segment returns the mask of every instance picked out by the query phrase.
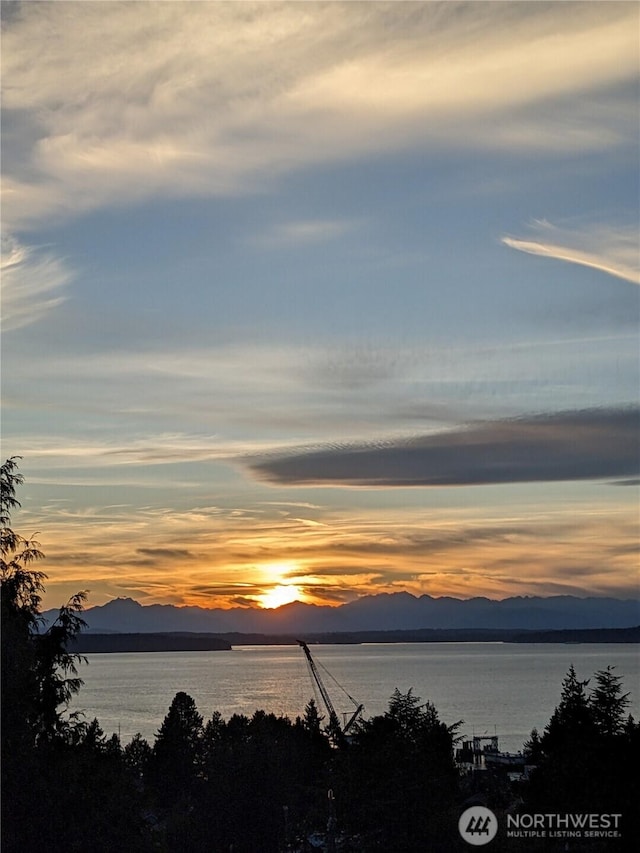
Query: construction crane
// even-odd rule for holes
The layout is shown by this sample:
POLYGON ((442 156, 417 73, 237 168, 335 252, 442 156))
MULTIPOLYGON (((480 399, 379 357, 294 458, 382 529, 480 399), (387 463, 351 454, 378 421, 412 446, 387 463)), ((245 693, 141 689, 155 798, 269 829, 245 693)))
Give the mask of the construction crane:
POLYGON ((328 714, 329 720, 329 727, 346 734, 363 711, 364 705, 358 702, 350 696, 347 692, 325 668, 325 671, 352 702, 356 708, 347 722, 342 727, 333 704, 321 677, 318 667, 313 658, 306 642, 298 640, 298 644, 300 645, 304 652, 311 675, 317 687, 328 714))

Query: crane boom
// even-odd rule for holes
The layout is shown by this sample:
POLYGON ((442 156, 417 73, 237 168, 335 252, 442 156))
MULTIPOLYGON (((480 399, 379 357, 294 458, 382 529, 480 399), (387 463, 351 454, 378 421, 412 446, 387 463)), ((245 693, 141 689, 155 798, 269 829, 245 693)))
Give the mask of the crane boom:
POLYGON ((331 727, 346 734, 361 713, 364 707, 362 704, 357 704, 353 698, 349 696, 352 702, 357 705, 356 709, 344 727, 341 726, 338 717, 326 688, 321 677, 317 666, 305 641, 297 640, 303 650, 312 676, 324 703, 329 716, 329 723, 331 727))
POLYGON ((359 704, 355 710, 350 718, 344 726, 343 732, 345 735, 362 712, 364 708, 364 704, 359 704))
POLYGON ((335 710, 317 667, 312 657, 306 642, 298 640, 299 645, 302 647, 308 663, 309 668, 317 686, 328 713, 330 724, 337 727, 339 730, 340 726, 339 721, 335 710))

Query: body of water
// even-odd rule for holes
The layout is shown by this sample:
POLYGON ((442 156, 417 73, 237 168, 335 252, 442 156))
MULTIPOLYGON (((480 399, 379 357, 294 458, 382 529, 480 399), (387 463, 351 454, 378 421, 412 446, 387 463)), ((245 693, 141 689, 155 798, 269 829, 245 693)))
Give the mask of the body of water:
MULTIPOLYGON (((578 644, 426 643, 406 644, 320 645, 310 647, 339 716, 354 709, 341 686, 356 700, 365 704, 365 717, 383 713, 396 686, 403 692, 413 687, 414 694, 432 702, 447 725, 464 719, 463 734, 498 734, 503 750, 518 751, 534 726, 542 731, 559 701, 562 681, 571 663, 582 681, 611 664, 624 680, 624 691, 631 693, 629 712, 640 718, 640 654, 637 644, 578 644)), ((193 697, 205 721, 217 710, 226 718, 237 712, 251 716, 257 708, 296 719, 314 693, 303 650, 296 646, 240 646, 225 652, 173 652, 88 655, 89 665, 80 669, 85 684, 71 708, 84 711, 88 720, 97 717, 106 734, 119 731, 124 744, 137 732, 152 742, 176 692, 184 691, 193 697)))

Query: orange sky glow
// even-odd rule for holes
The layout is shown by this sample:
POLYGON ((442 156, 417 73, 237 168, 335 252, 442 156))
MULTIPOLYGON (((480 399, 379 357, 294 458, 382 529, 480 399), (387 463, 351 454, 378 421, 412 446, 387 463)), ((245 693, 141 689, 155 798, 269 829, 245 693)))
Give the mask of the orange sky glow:
POLYGON ((99 604, 125 593, 144 603, 168 603, 214 607, 276 607, 294 600, 336 606, 364 594, 405 590, 417 595, 504 598, 513 595, 583 594, 585 584, 598 595, 632 595, 637 562, 634 546, 637 529, 635 504, 609 507, 577 501, 574 505, 519 507, 516 513, 494 508, 431 511, 427 517, 419 510, 345 512, 343 517, 333 509, 307 511, 311 519, 282 515, 277 519, 264 519, 264 512, 216 513, 210 508, 187 513, 165 512, 160 526, 157 512, 130 517, 126 507, 113 507, 90 517, 84 513, 75 518, 55 507, 46 518, 29 519, 47 534, 38 536, 47 558, 42 565, 48 575, 46 602, 53 607, 80 588, 89 588, 91 604, 99 604))

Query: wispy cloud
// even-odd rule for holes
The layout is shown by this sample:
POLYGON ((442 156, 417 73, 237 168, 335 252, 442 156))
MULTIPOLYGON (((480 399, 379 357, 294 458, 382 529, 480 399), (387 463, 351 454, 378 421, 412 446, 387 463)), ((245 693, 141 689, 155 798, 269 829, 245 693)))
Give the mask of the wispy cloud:
POLYGON ((9 235, 3 235, 2 240, 1 277, 2 283, 2 331, 11 331, 36 322, 65 300, 64 288, 74 279, 74 273, 65 263, 50 252, 21 244, 9 235))
POLYGON ((309 219, 280 223, 275 225, 266 233, 260 236, 257 241, 259 245, 269 248, 304 246, 313 243, 322 243, 339 238, 352 231, 358 223, 347 220, 317 220, 309 219))
POLYGON ((362 487, 475 485, 593 479, 637 476, 640 463, 638 436, 640 409, 631 407, 624 409, 566 412, 478 424, 407 440, 392 440, 376 445, 356 445, 298 452, 250 462, 250 470, 258 477, 272 483, 358 486, 362 487))
POLYGON ((112 466, 131 479, 134 466, 237 459, 247 454, 286 453, 295 444, 304 452, 312 443, 318 450, 338 436, 342 442, 367 443, 382 435, 403 440, 422 432, 484 418, 508 417, 528 411, 548 411, 559 392, 566 407, 578 409, 593 404, 593 392, 585 393, 584 375, 597 390, 600 403, 611 407, 636 398, 636 380, 610 382, 613 372, 628 361, 633 378, 637 364, 637 340, 635 334, 610 339, 581 337, 488 347, 443 345, 393 346, 388 342, 326 346, 252 343, 201 347, 125 349, 43 360, 26 352, 4 379, 4 406, 20 417, 29 415, 37 400, 46 399, 49 416, 55 411, 55 424, 47 417, 47 427, 20 433, 15 452, 38 460, 38 467, 83 469, 112 466), (98 416, 104 431, 99 434, 66 435, 66 429, 87 416, 98 416), (123 437, 118 423, 131 418, 131 432, 123 437), (65 380, 52 399, 49 390, 61 375, 65 380))
MULTIPOLYGON (((257 453, 274 447, 274 441, 247 440, 181 433, 163 434, 156 433, 138 437, 131 437, 124 441, 103 439, 94 441, 78 438, 72 441, 52 435, 43 435, 24 438, 21 444, 21 452, 32 460, 42 470, 64 468, 67 473, 56 478, 56 482, 65 483, 104 484, 117 479, 130 485, 151 486, 159 482, 146 475, 115 473, 115 468, 126 467, 168 466, 183 463, 222 461, 234 460, 250 446, 257 453), (68 474, 72 470, 86 473, 86 478, 68 474), (101 477, 96 475, 96 469, 104 469, 101 477), (110 479, 104 480, 107 472, 110 479)), ((168 474, 167 484, 174 481, 176 487, 183 485, 180 480, 168 474)), ((34 482, 44 483, 49 482, 46 476, 33 478, 34 482)))
POLYGON ((531 225, 532 235, 530 239, 517 238, 506 236, 501 239, 504 244, 519 251, 589 267, 636 284, 640 284, 640 249, 638 241, 638 224, 618 228, 604 225, 595 225, 580 229, 558 227, 545 220, 537 220, 531 225))
POLYGON ((610 107, 625 102, 624 85, 637 76, 637 8, 630 4, 583 4, 579 21, 567 4, 304 4, 254 4, 207 3, 22 4, 6 20, 3 35, 3 105, 8 117, 26 116, 19 150, 12 143, 11 122, 6 122, 4 217, 25 227, 53 213, 71 215, 105 205, 134 201, 156 193, 194 196, 252 191, 295 169, 420 144, 551 150, 600 149, 626 142, 635 135, 634 112, 610 107), (585 123, 584 100, 591 104, 585 123))

